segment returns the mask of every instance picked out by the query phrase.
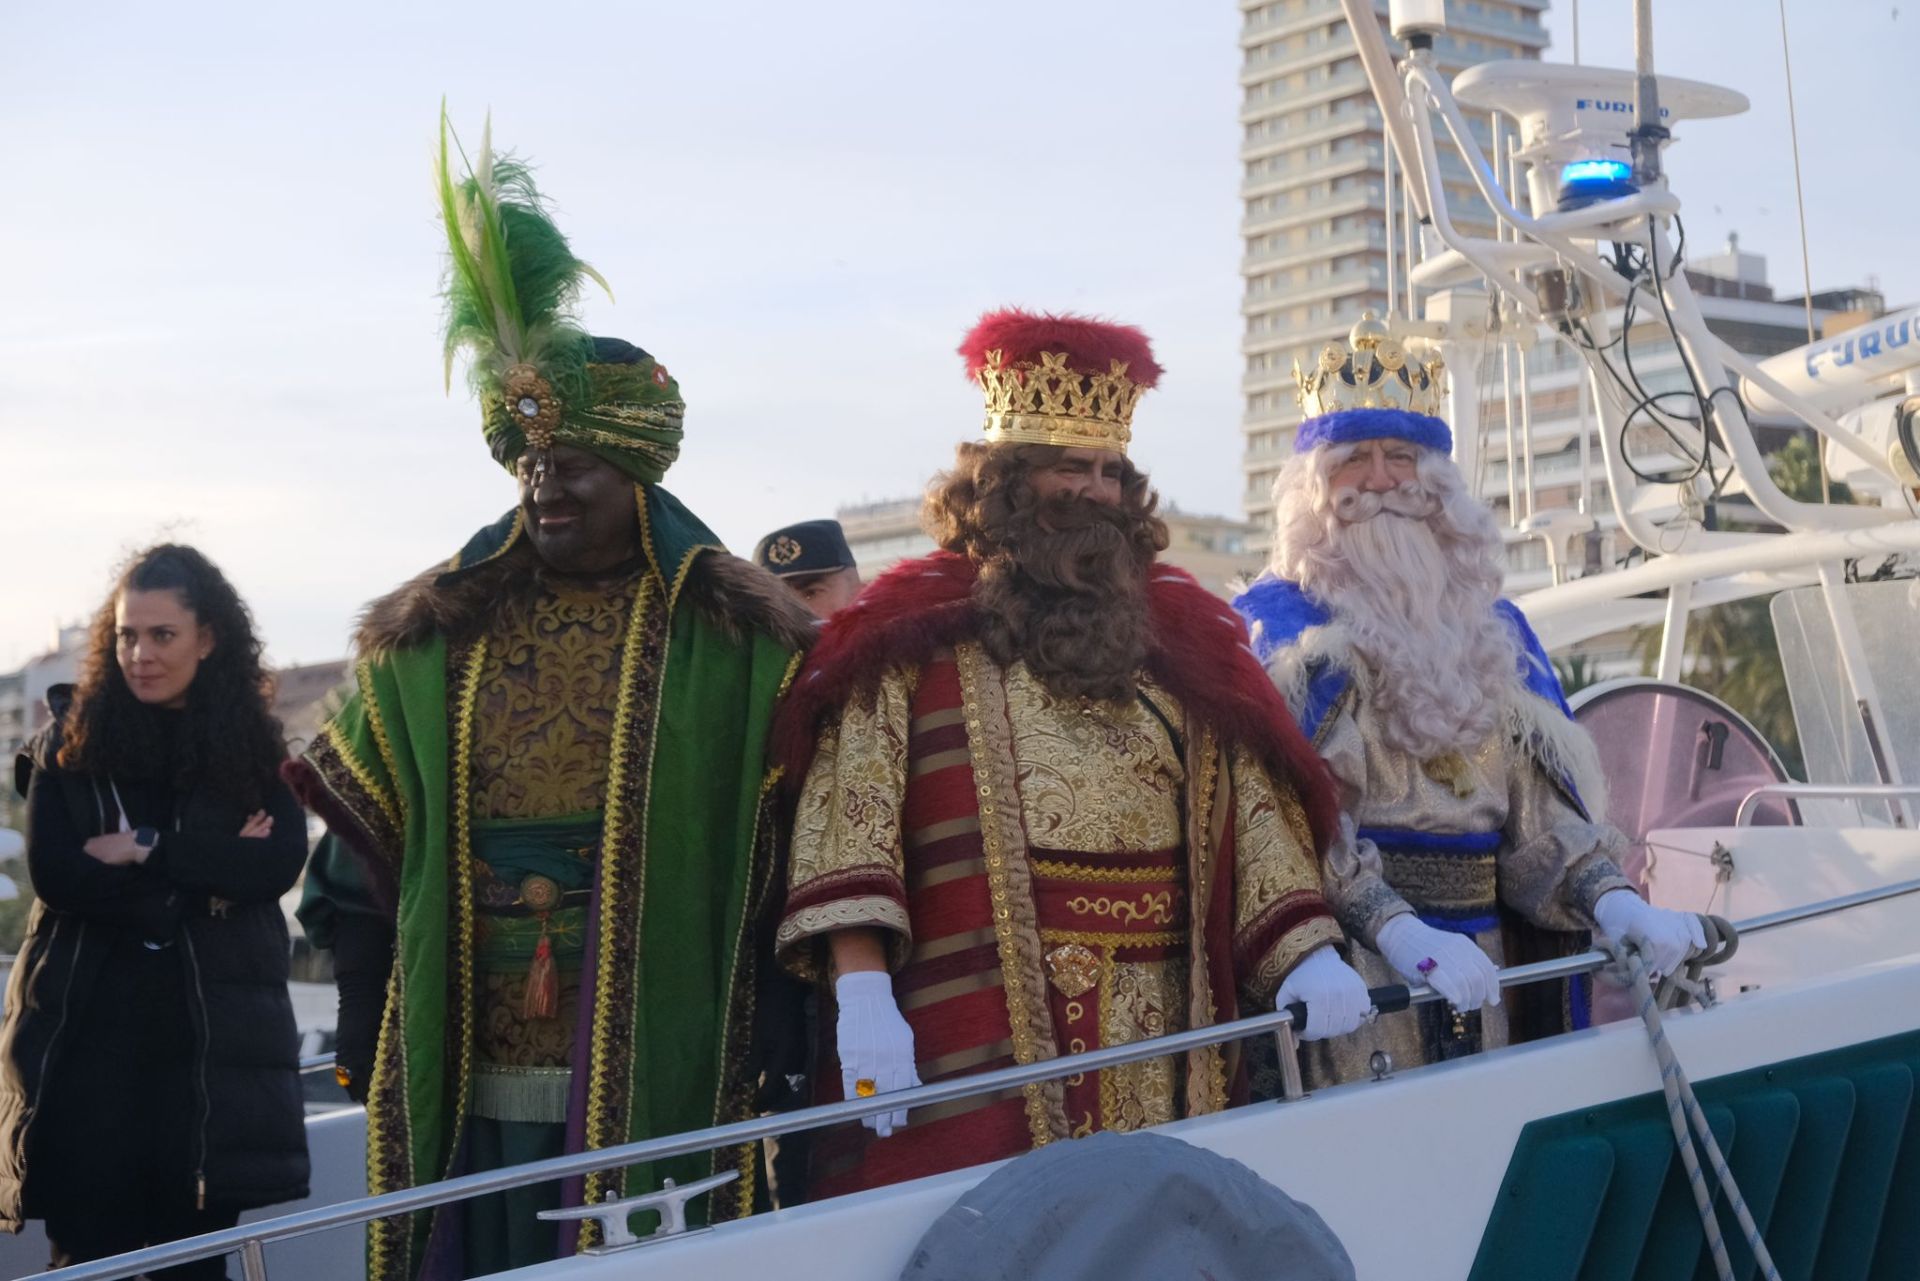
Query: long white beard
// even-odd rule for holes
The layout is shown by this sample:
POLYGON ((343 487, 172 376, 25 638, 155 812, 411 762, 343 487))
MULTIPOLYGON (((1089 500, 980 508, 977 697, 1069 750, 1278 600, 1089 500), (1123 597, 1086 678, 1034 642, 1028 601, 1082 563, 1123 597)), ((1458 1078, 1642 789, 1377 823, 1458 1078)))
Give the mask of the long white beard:
POLYGON ((1490 517, 1453 482, 1450 461, 1436 459, 1423 467, 1420 481, 1343 512, 1353 523, 1332 511, 1334 496, 1320 474, 1314 483, 1275 488, 1282 493, 1274 566, 1328 605, 1364 665, 1367 697, 1387 742, 1424 760, 1451 751, 1476 751, 1498 727, 1519 691, 1514 643, 1508 627, 1495 611, 1502 577, 1503 549, 1490 517))
POLYGON ((1372 670, 1371 706, 1387 741, 1425 760, 1448 751, 1476 751, 1501 723, 1515 681, 1516 657, 1509 631, 1494 611, 1498 580, 1490 588, 1483 573, 1460 573, 1425 521, 1384 514, 1352 525, 1332 521, 1330 548, 1337 558, 1323 581, 1308 585, 1346 626, 1354 648, 1372 670))

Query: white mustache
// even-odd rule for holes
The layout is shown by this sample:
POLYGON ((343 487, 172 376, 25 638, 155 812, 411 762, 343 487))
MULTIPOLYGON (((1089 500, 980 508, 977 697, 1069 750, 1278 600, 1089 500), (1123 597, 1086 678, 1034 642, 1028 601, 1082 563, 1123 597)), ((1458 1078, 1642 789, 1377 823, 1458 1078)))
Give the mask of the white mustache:
POLYGON ((1333 500, 1334 515, 1344 524, 1357 524, 1370 520, 1383 512, 1408 519, 1423 520, 1430 518, 1439 510, 1441 500, 1412 481, 1385 492, 1372 492, 1350 489, 1341 490, 1333 500))

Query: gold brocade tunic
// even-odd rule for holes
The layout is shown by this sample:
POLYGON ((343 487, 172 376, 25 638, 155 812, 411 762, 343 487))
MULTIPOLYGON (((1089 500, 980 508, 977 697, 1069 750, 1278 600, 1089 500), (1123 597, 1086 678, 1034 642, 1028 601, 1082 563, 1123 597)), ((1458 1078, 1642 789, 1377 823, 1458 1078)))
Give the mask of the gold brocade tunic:
POLYGON ((475 712, 475 814, 481 818, 546 818, 603 809, 622 648, 639 581, 637 575, 610 585, 551 580, 531 607, 503 610, 489 631, 475 712))
MULTIPOLYGON (((1062 699, 1052 694, 1020 663, 1004 672, 1018 796, 1031 854, 1039 933, 1054 996, 1056 1035, 1065 1054, 1124 1044, 1186 1029, 1187 923, 1186 881, 1179 804, 1187 774, 1169 729, 1180 712, 1169 696, 1143 681, 1139 699, 1123 702, 1062 699), (1123 855, 1122 861, 1087 859, 1085 855, 1123 855)), ((1097 1092, 1067 1088, 1068 1120, 1076 1135, 1100 1129, 1131 1130, 1176 1119, 1178 1078, 1173 1060, 1163 1058, 1109 1069, 1099 1074, 1097 1092)))
MULTIPOLYGON (((976 781, 991 740, 1006 743, 1031 882, 1032 913, 1054 1034, 1054 1055, 1123 1044, 1186 1029, 1190 1024, 1190 884, 1185 812, 1196 731, 1173 696, 1142 677, 1139 699, 1111 702, 1057 697, 1019 663, 1003 670, 975 650, 972 662, 1004 695, 1006 734, 969 733, 973 746, 910 759, 914 736, 941 732, 913 722, 917 669, 890 668, 872 692, 847 704, 822 736, 800 796, 790 848, 789 889, 796 898, 840 884, 851 887, 828 901, 789 912, 777 943, 790 966, 811 973, 814 940, 841 928, 871 926, 889 937, 892 966, 937 965, 951 945, 908 917, 902 896, 862 891, 876 876, 922 894, 942 873, 921 868, 909 853, 941 835, 904 832, 903 805, 911 780, 972 753, 976 781)), ((1320 888, 1304 812, 1243 750, 1221 754, 1235 857, 1233 932, 1251 935, 1288 896, 1320 888)), ((1163 1058, 1067 1080, 1064 1099, 1067 1127, 1076 1134, 1102 1129, 1131 1130, 1172 1120, 1190 1111, 1184 1063, 1163 1058)), ((1268 1002, 1285 972, 1307 952, 1338 935, 1325 917, 1263 945, 1240 980, 1256 1000, 1268 1002)), ((930 1082, 954 1071, 919 1043, 921 1077, 930 1082)), ((902 1000, 911 1019, 916 997, 902 1000)))
MULTIPOLYGON (((609 584, 550 580, 532 604, 501 610, 487 634, 474 711, 474 816, 479 834, 541 826, 533 820, 569 820, 592 831, 605 804, 622 650, 640 580, 637 575, 609 584)), ((583 887, 543 918, 522 904, 517 873, 500 874, 481 857, 476 859, 478 974, 476 1114, 486 1115, 505 1078, 544 1079, 542 1116, 516 1112, 500 1120, 557 1120, 553 1100, 563 1100, 577 1017, 586 912, 583 887), (549 932, 560 978, 557 1017, 528 1019, 522 1014, 530 952, 543 927, 549 932)), ((570 888, 590 885, 598 852, 591 837, 565 847, 580 863, 555 877, 570 888)))

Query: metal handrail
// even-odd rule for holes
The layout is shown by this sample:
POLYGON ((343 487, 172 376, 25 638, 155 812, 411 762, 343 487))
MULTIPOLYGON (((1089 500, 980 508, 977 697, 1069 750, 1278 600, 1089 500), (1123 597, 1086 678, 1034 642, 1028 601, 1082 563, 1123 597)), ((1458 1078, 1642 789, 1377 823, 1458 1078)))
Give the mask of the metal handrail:
POLYGON ((337 1057, 332 1053, 302 1057, 299 1061, 298 1072, 303 1075, 333 1067, 337 1057))
POLYGON ((1769 783, 1755 788, 1744 797, 1736 811, 1734 827, 1747 826, 1758 801, 1766 796, 1821 798, 1847 798, 1873 800, 1890 799, 1909 796, 1920 797, 1920 785, 1769 783))
MULTIPOLYGON (((477 1196, 614 1168, 734 1146, 899 1110, 916 1108, 1288 1029, 1294 1020, 1286 1010, 1280 1010, 1208 1027, 883 1094, 538 1161, 501 1170, 488 1171, 291 1214, 41 1274, 42 1281, 116 1281, 145 1271, 240 1251, 249 1281, 265 1277, 261 1247, 268 1243, 449 1204, 477 1196)), ((1919 878, 1755 917, 1734 927, 1743 936, 1918 892, 1919 878)), ((1568 977, 1606 967, 1613 959, 1606 951, 1592 950, 1572 956, 1502 969, 1497 973, 1501 989, 1568 977)), ((1410 991, 1410 1005, 1443 999, 1428 986, 1410 991)))

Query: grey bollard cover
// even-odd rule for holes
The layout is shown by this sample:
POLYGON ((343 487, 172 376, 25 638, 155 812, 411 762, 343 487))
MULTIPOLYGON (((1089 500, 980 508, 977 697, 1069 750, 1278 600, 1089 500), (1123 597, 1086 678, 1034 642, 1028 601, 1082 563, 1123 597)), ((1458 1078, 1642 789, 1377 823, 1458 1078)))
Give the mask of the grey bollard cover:
POLYGON ((972 1189, 930 1227, 901 1274, 902 1281, 1146 1281, 1355 1281, 1354 1267, 1337 1237, 1312 1208, 1290 1197, 1237 1161, 1160 1134, 1103 1132, 1075 1141, 1051 1144, 1015 1160, 972 1189))

